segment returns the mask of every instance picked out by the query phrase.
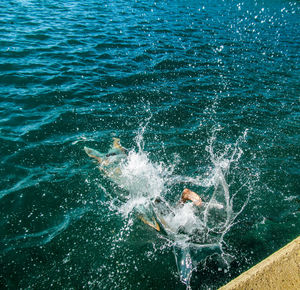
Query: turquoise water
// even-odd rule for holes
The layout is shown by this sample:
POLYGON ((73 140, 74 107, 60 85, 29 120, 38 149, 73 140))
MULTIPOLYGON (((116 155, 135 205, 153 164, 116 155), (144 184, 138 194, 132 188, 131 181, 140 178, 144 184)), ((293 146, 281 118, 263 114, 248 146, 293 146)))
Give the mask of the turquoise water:
POLYGON ((181 282, 174 253, 175 238, 161 234, 141 222, 129 202, 136 201, 135 191, 163 196, 174 209, 183 189, 189 187, 200 195, 207 206, 217 191, 230 219, 225 230, 219 224, 224 216, 217 214, 195 216, 195 224, 205 221, 208 228, 218 225, 218 233, 211 233, 201 242, 198 235, 189 236, 200 245, 216 239, 222 249, 207 253, 199 251, 193 255, 193 272, 189 283, 192 289, 216 289, 299 235, 300 229, 299 167, 300 25, 300 2, 278 0, 270 1, 95 1, 14 0, 0 2, 0 161, 1 256, 0 288, 26 288, 157 289, 186 289, 186 285, 181 282), (114 136, 132 153, 126 177, 133 182, 125 188, 103 175, 83 150, 84 145, 107 153, 114 136))

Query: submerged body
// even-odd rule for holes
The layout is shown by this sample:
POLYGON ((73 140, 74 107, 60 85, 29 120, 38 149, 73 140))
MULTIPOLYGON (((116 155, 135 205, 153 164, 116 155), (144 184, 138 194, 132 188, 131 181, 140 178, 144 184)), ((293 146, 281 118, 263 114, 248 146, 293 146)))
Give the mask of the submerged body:
MULTIPOLYGON (((134 205, 134 210, 138 218, 144 223, 164 235, 169 239, 172 240, 175 258, 181 281, 188 285, 195 265, 192 258, 192 252, 199 255, 199 251, 205 253, 205 257, 217 251, 219 247, 218 243, 208 244, 204 244, 200 243, 201 239, 198 235, 202 230, 203 227, 200 221, 196 220, 194 211, 200 210, 202 205, 202 201, 199 195, 187 188, 183 189, 179 202, 174 206, 170 206, 166 200, 162 196, 154 194, 149 197, 149 191, 144 192, 140 189, 145 185, 139 184, 133 187, 132 183, 128 182, 128 177, 124 173, 128 159, 127 150, 120 145, 120 140, 114 137, 112 146, 107 153, 101 153, 93 149, 86 147, 84 149, 88 156, 96 160, 100 171, 112 181, 130 193, 133 199, 139 197, 144 201, 134 205), (191 200, 191 204, 186 202, 191 200)), ((134 167, 133 174, 140 174, 139 169, 134 167)), ((139 181, 139 178, 131 182, 139 181)))
MULTIPOLYGON (((88 156, 98 161, 100 171, 101 171, 108 177, 113 181, 118 184, 119 180, 118 180, 122 173, 121 171, 120 164, 126 161, 127 157, 127 150, 120 145, 120 139, 116 138, 113 138, 113 144, 110 150, 105 154, 97 151, 87 147, 83 147, 88 156)), ((151 213, 152 216, 145 215, 145 209, 142 208, 141 212, 138 216, 144 223, 152 227, 158 231, 160 231, 160 224, 167 228, 171 228, 167 224, 163 217, 167 211, 169 213, 172 211, 166 204, 161 197, 156 197, 152 203, 157 210, 151 213)), ((188 201, 192 201, 194 205, 199 207, 202 205, 202 201, 199 195, 187 188, 185 188, 182 193, 178 207, 182 205, 188 201)))

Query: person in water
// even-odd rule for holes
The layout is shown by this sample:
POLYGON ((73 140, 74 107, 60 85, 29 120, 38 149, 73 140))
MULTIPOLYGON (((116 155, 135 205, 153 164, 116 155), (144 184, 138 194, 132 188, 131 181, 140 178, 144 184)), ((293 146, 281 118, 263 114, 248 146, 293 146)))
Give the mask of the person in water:
MULTIPOLYGON (((113 181, 118 179, 118 176, 122 173, 119 166, 122 161, 126 160, 128 152, 120 143, 120 139, 116 138, 113 138, 113 143, 111 149, 106 153, 101 153, 93 149, 86 147, 84 149, 88 156, 96 160, 99 165, 99 169, 108 177, 113 181)), ((198 194, 187 188, 182 191, 181 197, 179 201, 179 205, 184 205, 187 201, 191 201, 195 206, 200 207, 202 206, 202 200, 198 194)), ((145 217, 141 215, 140 218, 144 223, 152 227, 158 231, 160 230, 159 226, 154 217, 150 220, 145 217)), ((155 204, 160 204, 162 201, 159 197, 154 200, 155 204)))

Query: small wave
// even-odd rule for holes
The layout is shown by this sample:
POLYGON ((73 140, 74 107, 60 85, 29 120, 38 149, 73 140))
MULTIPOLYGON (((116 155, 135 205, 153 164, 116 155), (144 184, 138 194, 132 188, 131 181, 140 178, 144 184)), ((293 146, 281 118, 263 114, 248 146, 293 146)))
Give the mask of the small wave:
POLYGON ((73 210, 69 212, 64 216, 62 221, 58 224, 52 227, 50 227, 42 231, 34 233, 27 233, 10 238, 3 239, 1 242, 2 251, 3 255, 12 250, 16 250, 21 248, 25 248, 41 246, 46 244, 50 242, 57 236, 67 229, 71 223, 75 222, 79 219, 88 211, 87 207, 83 208, 78 208, 73 210))
POLYGON ((31 34, 26 34, 25 37, 26 39, 33 40, 44 41, 42 40, 47 40, 51 37, 50 36, 46 34, 49 32, 42 33, 41 32, 37 33, 31 34))
POLYGON ((188 63, 184 61, 179 61, 167 59, 168 60, 163 60, 158 63, 154 66, 154 69, 159 70, 172 70, 181 68, 188 67, 188 63))
MULTIPOLYGON (((36 176, 32 174, 30 174, 21 180, 17 182, 13 186, 8 189, 5 189, 1 191, 0 199, 1 199, 10 194, 24 189, 29 188, 37 184, 37 181, 32 178, 36 176)), ((39 183, 41 180, 38 181, 38 182, 39 183)))

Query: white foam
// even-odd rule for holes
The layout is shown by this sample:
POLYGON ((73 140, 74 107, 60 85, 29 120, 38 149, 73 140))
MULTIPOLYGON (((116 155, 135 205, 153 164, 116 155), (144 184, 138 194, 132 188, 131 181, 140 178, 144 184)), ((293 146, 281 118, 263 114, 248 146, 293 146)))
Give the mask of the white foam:
POLYGON ((191 203, 187 203, 182 206, 176 208, 173 213, 165 217, 165 220, 168 225, 172 230, 173 232, 177 232, 180 228, 184 229, 185 232, 190 233, 196 228, 197 228, 198 222, 198 218, 195 214, 194 210, 195 208, 193 204, 191 203))
POLYGON ((137 198, 142 196, 150 198, 152 197, 159 196, 164 188, 164 181, 161 175, 163 168, 161 164, 151 163, 146 153, 142 152, 137 152, 131 151, 126 162, 121 165, 121 170, 122 174, 121 181, 124 188, 130 192, 132 198, 137 198))
POLYGON ((166 227, 166 231, 171 235, 166 238, 174 241, 171 243, 181 247, 189 247, 189 243, 192 243, 192 247, 217 245, 222 254, 221 257, 227 257, 222 248, 224 237, 235 222, 236 218, 243 210, 247 203, 248 199, 236 213, 233 210, 234 199, 240 190, 235 193, 231 193, 226 178, 233 163, 236 163, 234 168, 238 168, 237 164, 242 155, 242 151, 239 146, 247 134, 237 140, 235 144, 230 144, 225 146, 223 151, 219 149, 215 153, 215 144, 217 137, 217 132, 221 129, 215 129, 211 138, 210 138, 206 149, 210 157, 211 165, 203 175, 193 176, 189 176, 171 175, 179 161, 178 154, 176 158, 177 162, 168 164, 150 161, 149 154, 144 151, 143 130, 138 134, 136 139, 137 143, 137 151, 130 151, 127 159, 120 164, 120 175, 116 181, 120 187, 129 192, 129 199, 117 210, 124 216, 129 217, 131 213, 136 212, 153 221, 153 212, 151 208, 156 197, 161 197, 163 201, 166 197, 165 193, 170 189, 169 187, 173 185, 187 182, 204 189, 206 193, 206 199, 201 208, 195 206, 192 202, 188 202, 178 207, 178 202, 174 202, 174 195, 178 194, 178 201, 182 192, 172 193, 172 202, 165 201, 160 206, 165 206, 167 210, 158 217, 163 219, 166 227))

